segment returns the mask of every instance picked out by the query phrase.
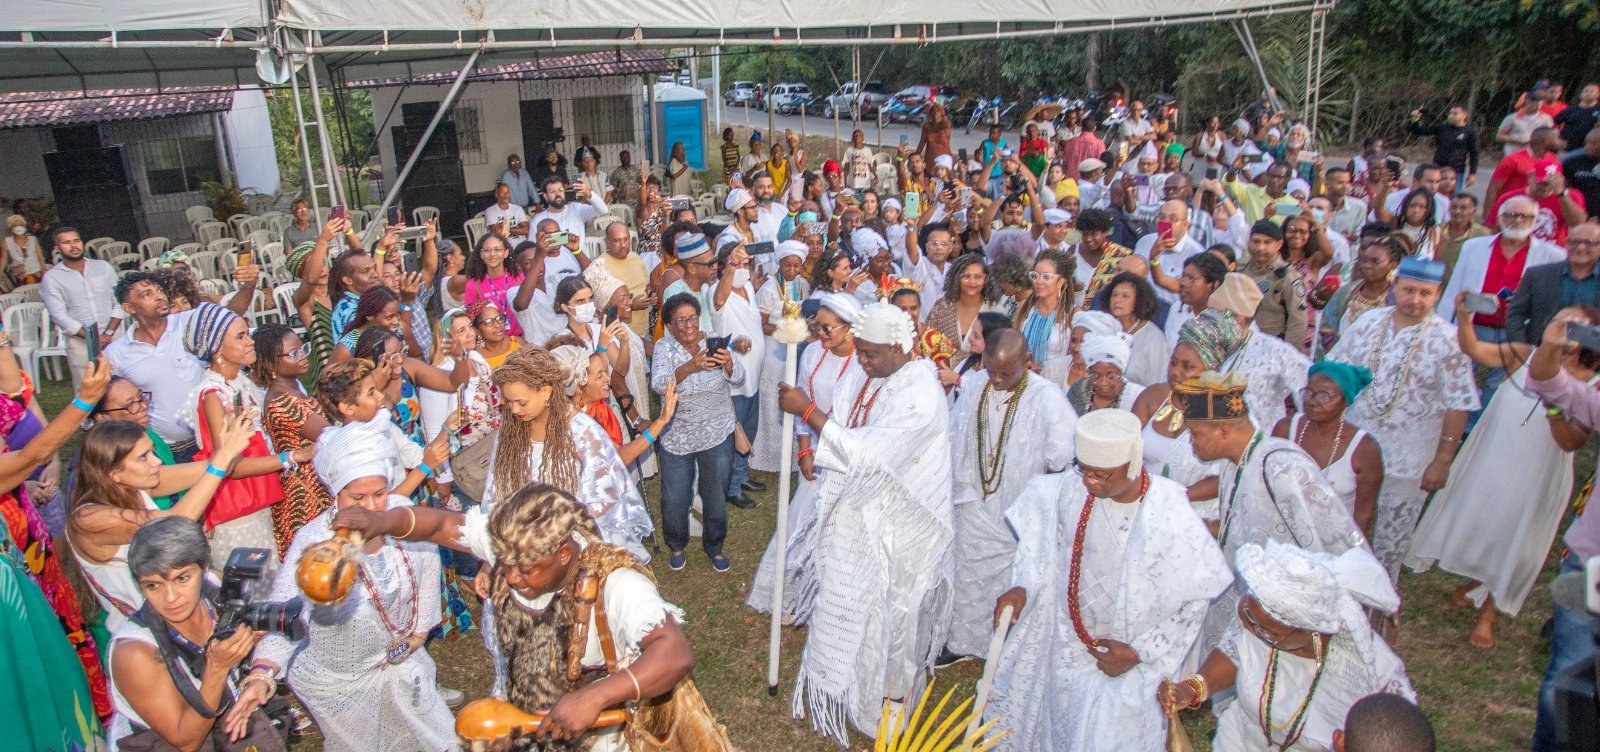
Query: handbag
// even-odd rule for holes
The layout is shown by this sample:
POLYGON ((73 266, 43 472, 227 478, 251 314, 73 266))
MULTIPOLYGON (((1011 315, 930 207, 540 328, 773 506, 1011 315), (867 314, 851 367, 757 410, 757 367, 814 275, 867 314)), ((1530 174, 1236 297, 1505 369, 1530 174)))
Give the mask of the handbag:
POLYGON ((491 469, 492 451, 494 443, 488 436, 483 436, 475 443, 462 449, 451 457, 450 464, 454 487, 470 498, 482 502, 487 480, 491 469))
MULTIPOLYGON (((207 530, 267 508, 284 499, 285 495, 277 472, 246 478, 226 478, 222 480, 205 512, 204 522, 207 530)), ((205 462, 212 456, 214 449, 204 410, 196 410, 196 432, 197 447, 193 462, 205 462)), ((275 456, 267 445, 262 432, 258 429, 252 434, 244 451, 238 456, 242 459, 275 456)))

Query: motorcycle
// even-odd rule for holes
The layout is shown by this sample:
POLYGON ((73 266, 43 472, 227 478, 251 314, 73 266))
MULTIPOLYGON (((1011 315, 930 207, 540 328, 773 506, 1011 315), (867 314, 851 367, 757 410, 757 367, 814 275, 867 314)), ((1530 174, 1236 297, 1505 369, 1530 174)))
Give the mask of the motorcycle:
POLYGON ((896 97, 879 110, 879 124, 901 123, 920 124, 925 119, 929 101, 920 97, 896 97))
POLYGON ((965 127, 965 132, 970 134, 979 123, 1000 127, 1003 131, 1014 128, 1020 112, 1020 103, 1016 101, 1007 102, 997 96, 990 99, 979 98, 965 127))

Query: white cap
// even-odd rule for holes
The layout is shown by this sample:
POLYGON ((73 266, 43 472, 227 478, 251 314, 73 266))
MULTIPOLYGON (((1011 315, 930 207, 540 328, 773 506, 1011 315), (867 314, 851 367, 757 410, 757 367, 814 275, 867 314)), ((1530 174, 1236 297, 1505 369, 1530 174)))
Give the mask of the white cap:
POLYGON ((1070 223, 1073 218, 1072 213, 1067 210, 1055 208, 1046 209, 1043 213, 1045 224, 1055 224, 1070 223))
POLYGON ((1078 169, 1080 174, 1085 174, 1106 168, 1106 163, 1099 159, 1091 157, 1083 160, 1079 163, 1078 169))

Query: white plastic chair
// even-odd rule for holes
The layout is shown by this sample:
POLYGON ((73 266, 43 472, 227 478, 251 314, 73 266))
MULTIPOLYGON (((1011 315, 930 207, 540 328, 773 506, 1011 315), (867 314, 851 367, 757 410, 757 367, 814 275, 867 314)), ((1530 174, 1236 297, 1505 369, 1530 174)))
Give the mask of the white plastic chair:
POLYGON ((251 231, 247 237, 248 240, 254 248, 258 249, 262 248, 268 244, 281 240, 281 234, 275 234, 270 230, 263 227, 251 231))
POLYGON ((253 329, 266 322, 284 323, 284 318, 274 301, 274 297, 264 289, 258 288, 248 314, 253 329))
POLYGON ((139 244, 139 255, 146 259, 157 258, 171 246, 171 242, 169 238, 163 237, 152 237, 142 240, 139 244))
POLYGON ((267 223, 267 229, 271 231, 275 237, 280 237, 285 229, 293 224, 294 219, 291 215, 285 214, 279 214, 270 218, 267 223))
POLYGON ((41 362, 48 367, 50 378, 59 379, 70 372, 67 345, 67 335, 52 322, 47 308, 42 317, 39 342, 43 343, 31 353, 30 359, 32 363, 30 375, 38 376, 41 362))
POLYGON ((606 248, 604 237, 591 234, 583 239, 581 243, 581 249, 589 259, 593 260, 605 252, 606 248))
POLYGON ((94 257, 99 248, 110 243, 115 242, 115 238, 103 236, 84 241, 85 252, 94 257))
POLYGON ((46 314, 42 302, 20 302, 14 304, 8 303, 4 306, 3 315, 4 328, 9 335, 13 352, 36 385, 40 383, 34 354, 42 344, 43 320, 46 314))
POLYGON ((109 261, 116 256, 133 253, 133 248, 131 243, 123 241, 114 241, 109 243, 105 243, 99 246, 95 251, 93 255, 98 259, 109 261))
POLYGON ((588 228, 587 236, 591 236, 602 235, 606 227, 615 222, 621 221, 621 218, 612 214, 603 214, 596 217, 589 223, 588 228))
POLYGON ((612 204, 608 206, 608 213, 618 216, 628 227, 633 227, 635 223, 635 207, 625 204, 612 204))
POLYGON ((369 220, 369 216, 365 211, 358 209, 348 210, 348 217, 352 230, 359 234, 364 231, 368 224, 369 220))
POLYGON ((209 206, 198 205, 192 206, 185 210, 186 220, 192 225, 204 221, 209 221, 215 219, 214 213, 209 206))
POLYGON ((463 227, 465 235, 468 241, 468 253, 470 254, 471 249, 476 247, 478 240, 488 232, 485 219, 481 214, 465 221, 463 227))
POLYGON ((205 245, 205 250, 216 253, 225 254, 233 252, 238 246, 238 241, 230 237, 214 239, 205 245))
POLYGON ((125 253, 117 255, 107 260, 113 267, 119 270, 135 270, 143 260, 137 253, 125 253))
POLYGON ((437 218, 440 212, 436 207, 426 206, 414 208, 412 214, 414 225, 423 225, 429 220, 437 218))
POLYGON ((180 252, 191 256, 204 250, 200 243, 185 243, 169 248, 169 252, 180 252))
POLYGON ((201 293, 208 296, 221 298, 230 294, 233 290, 232 285, 225 281, 218 279, 199 279, 198 284, 201 293))
POLYGON ((281 242, 267 242, 257 246, 257 252, 258 263, 266 269, 270 270, 283 266, 285 256, 281 242))
POLYGON ((274 301, 284 321, 303 337, 306 329, 299 319, 298 313, 295 307, 293 297, 301 284, 298 280, 275 286, 272 293, 274 301))
POLYGON ((225 222, 211 221, 204 221, 195 226, 195 240, 203 246, 208 246, 212 241, 227 237, 230 231, 229 227, 225 222))
POLYGON ((695 178, 690 180, 691 193, 699 193, 704 191, 705 187, 703 182, 697 178, 695 178))
POLYGON ((197 280, 215 279, 219 277, 219 263, 218 258, 220 254, 212 251, 203 251, 189 254, 188 264, 194 272, 197 280))
POLYGON ((253 219, 251 215, 243 213, 231 215, 227 220, 227 223, 230 227, 233 237, 238 238, 246 237, 248 233, 247 223, 253 219))
POLYGON ((11 294, 22 295, 25 302, 38 303, 42 303, 42 299, 39 288, 39 284, 22 285, 17 287, 12 290, 11 294))
POLYGON ((152 271, 156 269, 159 261, 159 257, 154 257, 143 260, 138 267, 142 271, 152 271))

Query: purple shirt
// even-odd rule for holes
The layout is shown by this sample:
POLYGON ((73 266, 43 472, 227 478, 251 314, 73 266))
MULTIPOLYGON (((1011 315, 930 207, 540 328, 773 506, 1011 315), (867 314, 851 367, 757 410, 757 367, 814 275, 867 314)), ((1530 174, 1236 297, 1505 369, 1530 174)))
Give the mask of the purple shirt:
MULTIPOLYGON (((1565 412, 1568 418, 1593 430, 1600 430, 1600 391, 1560 370, 1554 378, 1546 381, 1535 380, 1530 375, 1527 383, 1533 392, 1565 412)), ((1564 536, 1564 542, 1581 561, 1600 555, 1600 514, 1594 511, 1600 507, 1595 496, 1600 495, 1600 485, 1591 493, 1583 513, 1570 526, 1564 536)))

